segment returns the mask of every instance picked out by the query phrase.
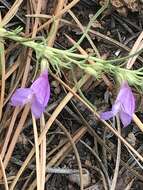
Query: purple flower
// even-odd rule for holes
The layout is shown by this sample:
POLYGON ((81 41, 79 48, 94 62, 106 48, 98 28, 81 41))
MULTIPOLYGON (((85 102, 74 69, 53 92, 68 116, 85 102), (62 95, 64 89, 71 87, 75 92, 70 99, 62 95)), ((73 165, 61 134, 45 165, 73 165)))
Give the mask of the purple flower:
POLYGON ((48 78, 48 71, 44 71, 33 83, 30 88, 20 88, 16 90, 11 99, 11 104, 14 106, 23 106, 28 103, 32 104, 31 105, 31 110, 34 115, 36 118, 40 118, 40 117, 44 110, 49 100, 50 96, 50 86, 48 78))
POLYGON ((123 82, 123 84, 122 84, 119 92, 111 111, 109 111, 101 113, 100 118, 104 120, 107 120, 114 116, 118 113, 119 113, 119 116, 124 127, 125 127, 131 123, 131 121, 133 114, 135 110, 135 99, 132 92, 131 88, 129 87, 127 82, 123 82))

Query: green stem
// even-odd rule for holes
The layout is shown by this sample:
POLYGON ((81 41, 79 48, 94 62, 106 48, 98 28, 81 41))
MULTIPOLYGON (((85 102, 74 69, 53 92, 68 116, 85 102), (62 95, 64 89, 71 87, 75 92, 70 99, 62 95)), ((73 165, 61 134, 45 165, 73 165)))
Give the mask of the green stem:
POLYGON ((37 54, 38 59, 39 58, 46 58, 51 64, 56 71, 60 71, 60 68, 63 67, 70 69, 72 66, 72 64, 75 64, 86 72, 96 77, 100 76, 103 73, 108 73, 112 74, 117 77, 117 78, 120 82, 123 80, 127 80, 128 82, 136 87, 138 86, 139 88, 143 89, 143 68, 141 68, 137 70, 129 70, 121 67, 121 65, 113 65, 113 63, 122 62, 128 59, 129 58, 134 56, 138 54, 143 51, 143 49, 131 55, 130 55, 120 58, 109 60, 103 60, 103 59, 88 55, 83 55, 76 53, 71 52, 68 50, 62 50, 54 48, 47 46, 43 43, 33 41, 33 39, 27 39, 23 37, 19 37, 17 33, 21 30, 16 30, 12 32, 8 31, 3 28, 0 28, 0 37, 5 38, 7 38, 15 41, 27 47, 33 48, 37 54), (86 61, 93 61, 96 63, 94 64, 86 64, 86 61))
POLYGON ((62 50, 50 47, 47 46, 37 42, 31 41, 30 40, 23 37, 18 36, 13 32, 6 31, 5 29, 1 28, 0 29, 0 37, 3 37, 8 38, 20 43, 25 46, 32 48, 37 52, 41 54, 41 56, 48 58, 48 56, 52 53, 59 54, 61 58, 65 55, 72 58, 79 59, 89 60, 105 64, 110 63, 110 64, 124 61, 142 52, 143 50, 143 49, 133 54, 120 58, 108 60, 103 60, 103 59, 92 56, 83 55, 75 53, 70 52, 67 50, 62 50))

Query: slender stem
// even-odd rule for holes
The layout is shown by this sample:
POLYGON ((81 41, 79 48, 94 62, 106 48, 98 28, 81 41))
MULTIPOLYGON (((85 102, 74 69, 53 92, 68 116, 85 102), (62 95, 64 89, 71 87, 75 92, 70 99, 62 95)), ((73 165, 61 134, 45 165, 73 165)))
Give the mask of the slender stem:
POLYGON ((43 56, 47 57, 50 55, 48 54, 54 53, 59 54, 62 58, 62 55, 66 55, 72 58, 83 59, 88 60, 92 60, 101 63, 115 63, 124 61, 131 57, 132 57, 142 52, 143 50, 143 49, 142 49, 137 52, 127 56, 120 58, 108 60, 106 60, 92 56, 83 55, 71 52, 72 51, 66 50, 62 50, 55 48, 44 45, 43 44, 32 41, 34 39, 27 39, 23 37, 18 36, 16 33, 17 32, 10 32, 2 28, 0 28, 0 37, 3 37, 8 38, 20 43, 25 46, 33 48, 34 50, 40 52, 38 53, 42 53, 43 56))
POLYGON ((40 190, 41 189, 41 185, 40 180, 41 182, 40 178, 41 180, 40 176, 41 178, 40 164, 39 149, 38 138, 38 134, 37 130, 36 121, 34 115, 32 114, 33 129, 34 133, 35 148, 36 156, 36 166, 37 180, 37 190, 40 190))
MULTIPOLYGON (((118 137, 117 155, 116 162, 115 170, 112 182, 110 189, 111 190, 115 190, 118 176, 120 163, 121 155, 121 141, 118 137)), ((118 133, 121 134, 120 122, 119 118, 118 114, 116 118, 117 122, 118 133)))
MULTIPOLYGON (((41 190, 44 190, 45 186, 45 179, 46 165, 46 134, 41 143, 41 144, 40 148, 41 146, 41 156, 40 154, 41 160, 40 159, 41 163, 40 161, 41 165, 41 190)), ((45 121, 44 114, 42 114, 42 117, 40 119, 40 125, 41 133, 45 127, 45 121)))

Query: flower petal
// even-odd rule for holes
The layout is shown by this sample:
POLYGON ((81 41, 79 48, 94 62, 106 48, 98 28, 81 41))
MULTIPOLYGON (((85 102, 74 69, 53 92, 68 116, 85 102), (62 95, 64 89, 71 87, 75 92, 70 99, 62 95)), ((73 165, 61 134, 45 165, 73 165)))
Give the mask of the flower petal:
POLYGON ((107 120, 114 116, 113 112, 111 111, 106 111, 108 112, 103 112, 100 114, 100 118, 104 120, 107 120))
POLYGON ((129 84, 125 81, 122 85, 119 92, 114 104, 112 107, 112 111, 105 112, 101 114, 101 119, 107 120, 108 119, 114 116, 119 112, 119 115, 124 126, 125 127, 131 123, 132 116, 135 110, 135 99, 131 89, 128 85, 129 84))
POLYGON ((104 112, 100 114, 101 119, 106 120, 107 120, 116 115, 120 110, 120 102, 116 102, 112 107, 112 110, 110 111, 104 112))
POLYGON ((50 96, 50 86, 48 78, 48 72, 46 71, 44 71, 39 77, 31 86, 30 88, 32 89, 37 99, 38 102, 39 100, 39 103, 45 107, 47 104, 49 100, 50 96))
POLYGON ((40 118, 42 113, 43 113, 44 109, 44 106, 41 104, 40 103, 37 99, 37 98, 34 97, 32 102, 31 109, 32 112, 36 119, 40 118))
POLYGON ((32 90, 28 88, 19 88, 19 90, 18 88, 12 96, 11 99, 11 104, 14 106, 22 106, 31 101, 33 94, 32 90))
POLYGON ((119 114, 121 121, 124 127, 128 126, 131 122, 132 117, 126 113, 122 111, 119 113, 119 114))
POLYGON ((121 107, 121 103, 119 101, 115 101, 115 102, 112 107, 112 111, 114 115, 114 116, 120 111, 121 107))
POLYGON ((135 110, 135 99, 131 89, 128 85, 127 82, 124 82, 122 85, 116 100, 116 103, 118 100, 121 104, 121 107, 122 111, 131 116, 132 116, 135 110))

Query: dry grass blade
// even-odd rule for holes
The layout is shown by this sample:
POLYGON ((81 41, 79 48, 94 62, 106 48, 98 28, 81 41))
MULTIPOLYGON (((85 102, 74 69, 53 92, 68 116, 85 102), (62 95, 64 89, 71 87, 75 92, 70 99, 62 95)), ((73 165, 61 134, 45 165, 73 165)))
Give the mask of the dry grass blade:
POLYGON ((11 136, 14 125, 17 115, 19 112, 19 108, 16 108, 14 111, 13 116, 11 120, 11 122, 9 126, 8 132, 7 132, 5 140, 2 148, 1 155, 1 156, 3 160, 7 149, 8 144, 11 136))
MULTIPOLYGON (((40 31, 45 28, 55 20, 59 18, 60 16, 64 14, 70 9, 77 4, 80 0, 74 0, 68 4, 64 9, 61 10, 63 11, 61 11, 54 16, 54 19, 52 18, 48 21, 39 27, 37 31, 39 32, 40 31)), ((27 36, 27 37, 32 35, 30 34, 28 35, 27 36)))
POLYGON ((16 0, 5 16, 2 21, 1 20, 0 26, 3 27, 7 24, 8 24, 10 20, 14 17, 17 12, 19 8, 19 7, 23 1, 24 0, 16 0))
MULTIPOLYGON (((17 127, 17 128, 13 137, 14 137, 11 142, 10 146, 5 157, 4 164, 5 168, 6 167, 8 163, 13 151, 18 138, 20 133, 23 126, 23 125, 20 124, 24 124, 25 121, 29 111, 29 107, 27 110, 27 107, 26 107, 23 112, 22 117, 21 115, 21 120, 22 122, 18 124, 22 127, 17 127)), ((20 86, 24 87, 25 86, 29 71, 30 67, 30 65, 32 54, 32 50, 29 50, 26 62, 26 65, 22 81, 22 85, 20 86)), ((11 121, 10 125, 8 132, 8 137, 10 137, 18 114, 17 107, 14 112, 14 114, 12 118, 12 123, 11 121)), ((35 37, 37 32, 37 30, 39 19, 35 19, 35 23, 34 24, 32 37, 35 37)), ((40 13, 41 7, 41 1, 38 1, 37 10, 36 14, 40 13)), ((4 155, 7 146, 4 143, 4 147, 6 147, 2 149, 3 154, 1 155, 4 155)), ((6 142, 7 145, 8 143, 8 141, 4 141, 6 142)))
POLYGON ((0 156, 0 165, 2 174, 4 181, 5 190, 9 190, 7 179, 4 166, 2 161, 1 154, 0 156))
POLYGON ((138 118, 136 114, 133 114, 133 119, 135 123, 142 132, 143 132, 143 124, 139 118, 138 118))
MULTIPOLYGON (((138 51, 142 49, 143 49, 143 32, 141 32, 141 33, 134 44, 134 45, 131 50, 130 53, 131 54, 133 54, 138 51)), ((139 55, 137 55, 135 56, 130 58, 127 63, 126 67, 127 69, 131 69, 136 60, 139 55)))
POLYGON ((19 66, 19 64, 17 62, 14 64, 6 70, 5 79, 6 80, 12 75, 15 70, 16 72, 16 70, 19 66))
MULTIPOLYGON (((30 109, 29 105, 26 105, 24 109, 18 124, 14 134, 11 142, 8 148, 8 150, 5 156, 4 161, 4 167, 6 168, 7 165, 10 159, 14 149, 16 143, 20 133, 25 122, 28 115, 30 109)), ((16 109, 15 113, 15 117, 12 118, 14 118, 13 123, 15 122, 16 116, 18 114, 18 110, 16 109)))
MULTIPOLYGON (((4 158, 7 148, 9 142, 11 137, 11 135, 13 131, 14 126, 17 116, 19 112, 19 108, 15 108, 13 113, 9 127, 6 135, 4 143, 2 149, 1 156, 2 154, 2 159, 4 158)), ((14 86, 10 93, 7 97, 4 102, 4 105, 8 102, 12 94, 15 90, 17 87, 19 82, 22 77, 23 72, 21 70, 21 73, 14 86)), ((20 61, 16 62, 19 63, 19 62, 20 61)))
POLYGON ((125 189, 126 190, 131 190, 131 188, 135 180, 136 179, 132 179, 130 183, 129 183, 125 189))
MULTIPOLYGON (((58 29, 61 17, 63 16, 61 14, 53 23, 51 29, 51 33, 50 31, 51 35, 49 35, 48 40, 48 46, 53 46, 55 39, 58 29)), ((57 15, 62 9, 64 5, 65 0, 59 0, 57 5, 56 8, 54 15, 57 15)))
MULTIPOLYGON (((26 64, 27 62, 25 69, 23 78, 22 83, 22 87, 24 87, 25 86, 29 71, 30 67, 31 59, 33 50, 31 48, 28 53, 26 54, 28 54, 27 57, 26 64)), ((40 19, 36 18, 34 23, 32 35, 32 38, 35 38, 37 33, 37 29, 39 24, 39 20, 40 19)), ((37 4, 36 10, 36 14, 39 14, 41 12, 42 0, 39 0, 37 4)))

